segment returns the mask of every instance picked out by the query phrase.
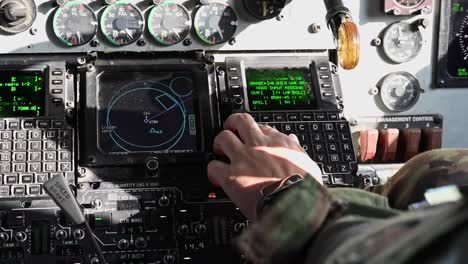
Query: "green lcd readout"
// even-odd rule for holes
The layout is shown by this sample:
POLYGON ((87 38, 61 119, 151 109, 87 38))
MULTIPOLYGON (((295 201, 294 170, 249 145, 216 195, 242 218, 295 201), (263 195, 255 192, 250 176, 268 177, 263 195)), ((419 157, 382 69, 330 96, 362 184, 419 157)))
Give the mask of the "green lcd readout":
POLYGON ((293 69, 246 69, 247 90, 250 110, 255 111, 288 110, 307 110, 315 108, 315 101, 311 83, 311 77, 308 68, 293 69))
POLYGON ((0 70, 0 118, 9 117, 26 117, 43 116, 45 109, 45 85, 44 72, 40 71, 26 71, 4 70, 0 70))

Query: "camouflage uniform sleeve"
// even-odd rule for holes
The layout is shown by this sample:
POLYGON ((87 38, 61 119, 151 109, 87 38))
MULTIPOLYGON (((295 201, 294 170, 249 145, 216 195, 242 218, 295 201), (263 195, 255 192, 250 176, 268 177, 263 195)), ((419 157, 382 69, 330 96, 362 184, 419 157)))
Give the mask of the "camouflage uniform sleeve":
POLYGON ((349 203, 356 204, 369 208, 378 207, 389 208, 385 198, 375 194, 349 189, 342 189, 341 193, 335 190, 331 191, 317 182, 313 177, 306 177, 303 183, 293 187, 283 195, 270 207, 263 214, 260 219, 252 224, 247 231, 242 234, 236 242, 241 251, 247 259, 254 263, 290 263, 292 262, 285 260, 297 254, 320 228, 324 223, 330 213, 334 214, 344 209, 344 205, 349 203))

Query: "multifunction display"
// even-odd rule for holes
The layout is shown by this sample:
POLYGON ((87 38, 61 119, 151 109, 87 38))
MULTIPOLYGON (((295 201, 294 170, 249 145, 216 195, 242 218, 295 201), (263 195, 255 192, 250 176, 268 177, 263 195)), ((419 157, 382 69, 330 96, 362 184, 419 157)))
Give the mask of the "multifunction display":
POLYGON ((0 70, 0 118, 9 117, 32 117, 44 115, 45 109, 45 79, 43 71, 26 71, 4 70, 0 70))
POLYGON ((246 69, 246 74, 247 90, 250 110, 254 111, 283 110, 309 110, 315 108, 315 100, 312 88, 310 72, 308 68, 288 68, 286 69, 246 69))
POLYGON ((197 134, 195 108, 196 96, 194 92, 194 83, 191 72, 103 72, 99 78, 98 104, 99 108, 98 122, 99 126, 98 145, 104 153, 116 154, 142 152, 163 153, 181 153, 197 151, 197 134))

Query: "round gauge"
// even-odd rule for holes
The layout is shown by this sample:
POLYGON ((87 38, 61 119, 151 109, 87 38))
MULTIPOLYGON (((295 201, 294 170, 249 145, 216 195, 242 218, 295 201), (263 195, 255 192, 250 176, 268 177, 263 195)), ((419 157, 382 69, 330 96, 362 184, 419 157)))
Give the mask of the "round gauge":
POLYGON ((417 27, 413 25, 406 22, 398 22, 389 26, 386 30, 383 37, 383 50, 385 54, 392 62, 397 63, 403 63, 409 61, 413 59, 418 55, 421 50, 423 41, 421 33, 417 27))
POLYGON ((36 18, 37 14, 37 9, 35 4, 33 0, 0 0, 0 31, 3 31, 9 34, 16 34, 25 31, 32 26, 36 18))
POLYGON ((247 11, 253 16, 258 19, 265 20, 273 18, 279 15, 285 6, 287 0, 243 0, 244 5, 247 11))
POLYGON ((79 46, 88 43, 96 34, 98 25, 97 18, 92 9, 87 5, 77 1, 71 1, 58 8, 55 13, 53 20, 53 30, 57 38, 66 45, 71 46, 79 46))
POLYGON ((136 6, 125 1, 119 1, 107 7, 104 11, 101 18, 100 23, 101 30, 110 43, 120 46, 127 45, 132 43, 139 39, 143 32, 144 28, 144 19, 142 14, 136 6))
POLYGON ((195 30, 200 39, 204 42, 211 45, 219 44, 227 41, 233 37, 236 31, 238 23, 237 15, 233 9, 227 5, 216 3, 213 3, 201 6, 197 11, 194 20, 194 24, 195 30))
POLYGON ((419 5, 425 1, 426 0, 393 0, 396 4, 400 5, 406 8, 413 7, 415 7, 419 5))
POLYGON ((421 91, 422 91, 418 80, 414 76, 409 73, 405 72, 396 72, 385 76, 382 82, 380 90, 380 97, 385 107, 394 112, 402 112, 408 110, 414 106, 419 99, 421 91))
POLYGON ((189 12, 184 6, 172 3, 163 3, 163 4, 153 7, 149 15, 148 26, 150 34, 154 37, 155 40, 164 45, 172 45, 178 43, 186 38, 190 32, 191 26, 191 18, 189 12))

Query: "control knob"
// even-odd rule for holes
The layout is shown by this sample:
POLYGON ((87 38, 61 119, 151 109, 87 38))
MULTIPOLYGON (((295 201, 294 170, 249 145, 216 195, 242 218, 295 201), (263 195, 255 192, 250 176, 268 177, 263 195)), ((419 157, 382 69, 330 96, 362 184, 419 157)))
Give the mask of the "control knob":
POLYGON ((164 195, 160 197, 158 201, 158 204, 162 207, 167 207, 169 205, 170 201, 170 199, 166 196, 164 195))
POLYGON ((234 226, 234 231, 239 233, 243 231, 246 227, 245 223, 236 223, 234 226))
POLYGON ((24 31, 28 29, 33 23, 36 17, 37 12, 35 4, 33 0, 4 0, 0 2, 0 29, 8 33, 13 34, 19 33, 24 31))
POLYGON ((91 201, 91 206, 95 209, 100 208, 102 205, 102 201, 98 199, 95 199, 91 201))
POLYGON ((238 96, 239 97, 234 97, 232 101, 234 105, 234 106, 239 107, 241 107, 243 105, 244 101, 242 97, 238 96))
POLYGON ((9 239, 9 235, 6 233, 0 233, 0 243, 4 243, 8 241, 9 239))
POLYGON ((146 240, 142 237, 139 237, 135 239, 135 247, 140 249, 145 248, 146 248, 147 244, 146 240))
POLYGON ((68 235, 66 231, 62 230, 58 230, 55 235, 56 239, 62 241, 60 240, 64 240, 67 239, 68 235))
POLYGON ((73 237, 77 240, 82 240, 85 236, 85 232, 81 229, 76 229, 73 233, 73 237))
POLYGON ((21 231, 19 233, 18 231, 15 235, 15 240, 18 242, 24 242, 27 238, 27 234, 25 232, 21 231))
POLYGON ((130 245, 129 241, 126 239, 122 239, 120 240, 119 240, 117 245, 119 249, 124 250, 128 249, 130 245))
POLYGON ((207 229, 207 227, 203 224, 198 224, 195 228, 195 233, 199 235, 202 235, 206 233, 207 229))
POLYGON ((148 176, 153 177, 157 177, 159 169, 159 163, 157 159, 155 158, 149 158, 146 162, 146 169, 148 176))
POLYGON ((188 231, 189 233, 189 229, 188 225, 184 224, 180 226, 179 227, 177 231, 179 235, 183 236, 187 235, 188 231))
POLYGON ((168 254, 164 256, 163 260, 164 264, 173 264, 175 261, 175 256, 171 254, 168 254))

